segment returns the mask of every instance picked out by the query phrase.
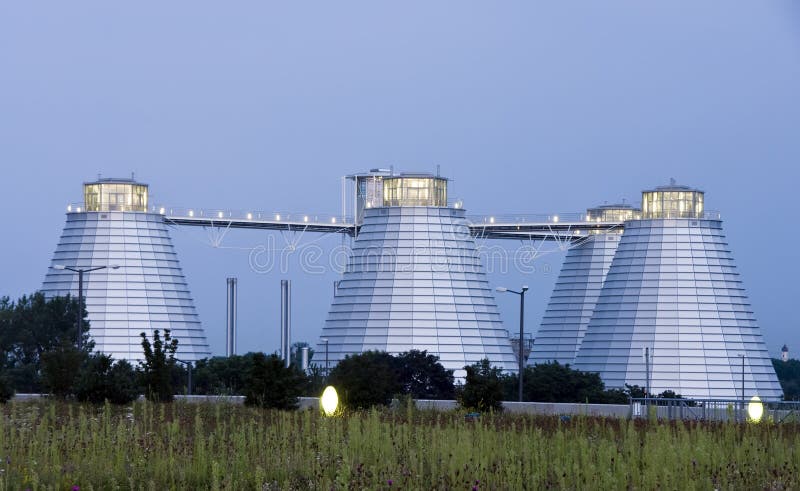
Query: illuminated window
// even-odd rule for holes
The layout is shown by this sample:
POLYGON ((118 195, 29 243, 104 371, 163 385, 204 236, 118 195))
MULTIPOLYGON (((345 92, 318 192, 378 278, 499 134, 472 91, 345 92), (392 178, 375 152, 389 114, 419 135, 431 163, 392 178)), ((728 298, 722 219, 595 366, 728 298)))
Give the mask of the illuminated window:
POLYGON ((84 184, 84 198, 86 211, 146 211, 148 204, 148 185, 136 183, 132 180, 116 179, 105 179, 100 181, 84 184))
POLYGON ((702 218, 704 211, 704 192, 683 186, 674 185, 659 187, 653 190, 644 191, 642 195, 642 216, 647 219, 652 218, 702 218))
POLYGON ((629 205, 621 204, 619 205, 605 205, 593 208, 587 210, 587 221, 613 222, 622 222, 633 219, 640 215, 640 210, 629 205))
POLYGON ((443 178, 424 176, 401 176, 383 178, 383 206, 424 206, 447 207, 447 181, 443 178))

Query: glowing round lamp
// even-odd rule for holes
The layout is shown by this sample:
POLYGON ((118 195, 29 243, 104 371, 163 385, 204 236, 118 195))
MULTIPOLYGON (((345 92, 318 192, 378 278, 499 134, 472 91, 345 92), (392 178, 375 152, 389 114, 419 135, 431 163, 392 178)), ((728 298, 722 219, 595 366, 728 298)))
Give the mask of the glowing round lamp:
POLYGON ((762 418, 764 410, 762 402, 758 396, 753 396, 748 405, 748 414, 750 421, 755 422, 759 422, 762 418))
POLYGON ((335 414, 337 410, 338 406, 338 394, 333 386, 329 386, 324 389, 321 397, 320 402, 323 413, 327 416, 331 416, 335 414))

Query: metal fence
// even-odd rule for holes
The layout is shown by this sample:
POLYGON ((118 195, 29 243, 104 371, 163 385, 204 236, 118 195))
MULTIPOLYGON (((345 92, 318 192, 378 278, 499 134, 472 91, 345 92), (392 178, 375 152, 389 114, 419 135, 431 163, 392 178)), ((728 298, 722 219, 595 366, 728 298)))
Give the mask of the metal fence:
POLYGON ((630 402, 630 417, 644 419, 652 418, 674 420, 719 421, 744 422, 751 420, 758 412, 760 403, 761 416, 760 420, 777 423, 790 422, 800 422, 800 401, 744 401, 740 399, 685 399, 649 398, 632 398, 630 402))

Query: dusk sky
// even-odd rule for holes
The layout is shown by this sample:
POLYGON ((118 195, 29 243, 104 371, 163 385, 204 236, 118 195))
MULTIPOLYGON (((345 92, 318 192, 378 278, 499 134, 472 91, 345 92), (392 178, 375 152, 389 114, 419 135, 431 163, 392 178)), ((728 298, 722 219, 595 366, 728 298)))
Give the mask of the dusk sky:
MULTIPOLYGON (((0 294, 15 298, 39 289, 63 228, 67 203, 81 201, 81 182, 103 177, 135 177, 150 184, 152 202, 168 206, 333 214, 341 209, 341 175, 391 165, 400 171, 436 171, 452 179, 450 197, 462 199, 469 214, 571 213, 606 202, 639 203, 641 190, 668 183, 670 179, 706 190, 706 208, 722 212, 723 227, 769 349, 775 357, 785 342, 797 358, 800 267, 796 252, 800 232, 794 223, 800 176, 800 6, 798 0, 541 2, 536 1, 270 2, 151 1, 121 2, 75 0, 68 2, 0 2, 0 206, 5 220, 0 248, 0 294)), ((225 277, 239 277, 239 352, 279 349, 279 283, 284 277, 293 280, 293 339, 316 342, 327 314, 337 273, 308 274, 291 258, 288 271, 253 272, 248 251, 273 239, 280 249, 285 238, 275 232, 233 231, 213 249, 203 229, 173 228, 172 237, 214 353, 224 353, 225 277)), ((525 326, 537 329, 564 256, 554 251, 538 260, 536 273, 490 272, 492 287, 530 285, 525 326)), ((517 330, 517 296, 500 294, 497 300, 507 329, 517 330)), ((342 243, 341 237, 304 235, 300 244, 316 241, 328 250, 342 243)), ((486 242, 513 250, 517 242, 486 242)))

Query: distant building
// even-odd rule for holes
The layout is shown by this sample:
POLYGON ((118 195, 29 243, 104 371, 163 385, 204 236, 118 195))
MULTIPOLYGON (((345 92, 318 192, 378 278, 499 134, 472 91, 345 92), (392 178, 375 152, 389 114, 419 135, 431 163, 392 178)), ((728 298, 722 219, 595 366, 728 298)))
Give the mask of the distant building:
MULTIPOLYGON (((617 249, 623 229, 619 228, 593 234, 590 239, 568 250, 548 305, 536 336, 536 342, 532 347, 528 363, 532 365, 556 361, 562 364, 572 364, 585 334, 608 271, 617 249)), ((587 210, 586 219, 593 222, 622 222, 640 217, 640 210, 626 204, 604 205, 587 210)))
POLYGON ((705 213, 703 191, 673 184, 642 192, 642 218, 627 221, 575 359, 574 367, 583 371, 598 372, 609 388, 624 388, 625 384, 644 386, 649 378, 652 393, 672 390, 689 398, 748 398, 757 395, 764 399, 780 399, 782 391, 722 230, 722 223, 717 215, 705 213), (643 355, 645 347, 650 351, 649 377, 643 355))
POLYGON ((191 362, 211 356, 207 341, 162 214, 148 209, 148 186, 130 179, 102 179, 84 184, 84 204, 69 205, 65 226, 41 290, 47 296, 78 295, 78 275, 72 271, 53 269, 56 265, 82 269, 119 265, 119 269, 103 269, 84 274, 84 298, 90 324, 90 334, 95 343, 95 351, 111 355, 116 359, 124 359, 135 362, 143 359, 140 333, 168 329, 179 342, 177 357, 191 362))
POLYGON ((789 358, 789 351, 788 347, 785 343, 781 351, 781 358, 783 362, 787 362, 789 358))
POLYGON ((444 368, 455 370, 456 377, 465 377, 464 366, 488 358, 492 364, 505 370, 515 372, 518 366, 507 332, 503 327, 493 293, 465 219, 465 211, 457 204, 448 206, 446 179, 428 174, 376 174, 358 176, 359 204, 359 217, 363 212, 363 222, 354 241, 346 269, 338 286, 320 338, 329 341, 316 347, 318 353, 328 350, 331 366, 348 356, 370 350, 378 350, 396 354, 414 349, 425 350, 439 357, 444 368))

